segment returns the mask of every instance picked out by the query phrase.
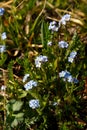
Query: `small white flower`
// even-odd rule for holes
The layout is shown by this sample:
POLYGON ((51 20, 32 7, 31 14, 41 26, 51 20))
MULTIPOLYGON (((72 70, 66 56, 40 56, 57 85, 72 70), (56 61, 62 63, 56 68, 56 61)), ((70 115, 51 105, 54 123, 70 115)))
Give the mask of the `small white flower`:
POLYGON ((25 74, 23 78, 23 82, 25 82, 30 75, 29 74, 25 74))
POLYGON ((58 102, 55 102, 54 101, 53 106, 57 106, 58 104, 58 102))
POLYGON ((37 82, 33 80, 30 80, 29 82, 24 85, 24 88, 27 90, 33 89, 32 88, 37 86, 37 82))
POLYGON ((0 53, 1 53, 5 52, 6 48, 6 46, 4 45, 0 45, 0 53))
POLYGON ((29 101, 29 107, 33 108, 31 109, 35 109, 39 107, 40 107, 39 100, 37 99, 33 99, 29 101))
POLYGON ((48 46, 52 46, 52 42, 50 40, 47 44, 48 46))
POLYGON ((7 32, 3 32, 1 36, 1 39, 4 40, 7 38, 6 33, 7 32))
POLYGON ((40 68, 41 67, 41 63, 37 58, 35 61, 36 68, 40 68))
POLYGON ((68 62, 72 62, 71 63, 75 60, 73 58, 69 57, 68 58, 68 62))
POLYGON ((4 85, 1 86, 1 91, 5 91, 6 90, 6 86, 4 85))

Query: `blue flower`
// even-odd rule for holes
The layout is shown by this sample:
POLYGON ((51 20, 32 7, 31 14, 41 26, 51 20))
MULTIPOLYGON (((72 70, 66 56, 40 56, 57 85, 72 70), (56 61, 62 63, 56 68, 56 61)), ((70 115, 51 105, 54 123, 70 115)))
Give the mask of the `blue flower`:
POLYGON ((0 16, 2 16, 4 14, 5 10, 4 8, 0 8, 0 16))
POLYGON ((71 75, 67 77, 67 81, 72 83, 73 81, 73 77, 71 75))
POLYGON ((66 71, 62 71, 59 73, 59 77, 65 77, 66 71))
POLYGON ((4 40, 7 38, 6 33, 7 32, 3 32, 1 36, 1 39, 4 40))
POLYGON ((51 31, 55 32, 53 31, 57 32, 59 28, 59 27, 56 26, 57 23, 55 21, 51 21, 53 22, 50 22, 49 26, 49 30, 53 30, 51 31))
POLYGON ((36 67, 39 68, 40 68, 42 63, 45 62, 49 61, 48 60, 47 56, 43 56, 41 55, 37 57, 36 56, 35 63, 36 67))
POLYGON ((73 82, 76 83, 80 82, 79 81, 78 79, 74 78, 73 77, 73 82))
POLYGON ((64 41, 60 41, 58 44, 60 48, 67 48, 68 47, 68 43, 64 41))
POLYGON ((24 88, 27 90, 33 89, 32 88, 37 86, 37 82, 33 80, 30 80, 29 82, 24 85, 24 88))
POLYGON ((65 14, 61 19, 59 22, 59 27, 62 23, 62 25, 66 25, 66 22, 69 21, 71 16, 69 14, 65 14))
POLYGON ((23 82, 25 82, 30 75, 29 74, 25 74, 23 78, 23 82))
POLYGON ((63 80, 63 81, 67 81, 71 83, 78 83, 79 82, 76 78, 72 77, 72 76, 69 71, 65 70, 66 71, 62 71, 59 73, 59 77, 64 79, 63 80))
POLYGON ((64 78, 69 79, 67 78, 71 76, 70 71, 69 73, 66 69, 65 73, 66 71, 64 78))
POLYGON ((72 51, 70 54, 71 59, 72 58, 75 58, 77 54, 77 52, 76 51, 72 51))
POLYGON ((6 46, 4 45, 0 45, 0 53, 2 53, 6 51, 6 46))
POLYGON ((29 107, 33 108, 31 109, 35 109, 39 107, 40 107, 39 100, 37 99, 33 99, 29 101, 29 107))
POLYGON ((72 62, 71 63, 73 62, 75 57, 76 57, 77 53, 76 51, 72 51, 70 54, 70 56, 68 58, 68 62, 72 62))

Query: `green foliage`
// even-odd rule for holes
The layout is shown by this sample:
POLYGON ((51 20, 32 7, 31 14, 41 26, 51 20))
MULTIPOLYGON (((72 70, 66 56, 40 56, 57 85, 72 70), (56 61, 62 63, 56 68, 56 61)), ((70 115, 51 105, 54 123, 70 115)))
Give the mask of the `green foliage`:
POLYGON ((48 29, 48 24, 43 20, 42 19, 41 28, 41 38, 42 44, 45 49, 47 49, 47 44, 49 38, 50 40, 50 33, 48 29))
MULTIPOLYGON (((70 1, 64 0, 44 0, 40 1, 32 0, 16 0, 10 4, 8 3, 4 3, 5 9, 5 14, 1 17, 0 34, 0 38, 2 31, 6 31, 7 35, 7 39, 0 41, 0 44, 6 46, 5 52, 0 52, 0 106, 0 124, 3 128, 3 130, 28 130, 26 129, 33 130, 69 130, 84 130, 86 125, 87 119, 87 114, 85 105, 83 105, 87 103, 87 98, 85 99, 84 87, 87 83, 85 83, 87 79, 87 58, 86 46, 83 41, 82 34, 80 34, 82 29, 80 21, 78 20, 82 18, 81 12, 75 15, 73 12, 73 8, 80 7, 78 4, 80 2, 75 0, 70 1), (59 24, 62 17, 65 12, 71 14, 71 21, 66 21, 66 25, 59 24), (50 22, 56 20, 56 26, 59 27, 58 31, 50 30, 49 27, 50 22), (66 41, 69 47, 60 47, 59 44, 60 41, 66 41), (72 51, 78 53, 74 57, 70 63, 69 58, 72 51), (60 76, 60 72, 64 71, 66 70, 69 72, 68 75, 60 76), (47 44, 52 41, 52 46, 47 44), (78 21, 73 22, 74 16, 76 20, 78 21), (47 56, 44 58, 38 57, 39 56, 47 56), (2 89, 4 84, 7 88, 2 89), (26 74, 29 74, 27 78, 25 78, 26 74), (34 103, 29 103, 34 99, 34 103), (36 61, 37 57, 38 59, 40 60, 36 61), (82 122, 78 121, 82 119, 82 122), (76 18, 78 15, 78 19, 76 18), (39 67, 36 66, 39 65, 39 67)), ((87 27, 82 27, 85 29, 87 27)))
POLYGON ((7 119, 7 123, 8 125, 10 122, 10 126, 13 127, 17 127, 18 126, 18 122, 19 123, 24 120, 23 119, 24 114, 25 113, 21 112, 20 111, 22 107, 23 103, 22 101, 17 101, 14 99, 13 99, 9 101, 6 106, 7 113, 7 117, 6 121, 7 119))

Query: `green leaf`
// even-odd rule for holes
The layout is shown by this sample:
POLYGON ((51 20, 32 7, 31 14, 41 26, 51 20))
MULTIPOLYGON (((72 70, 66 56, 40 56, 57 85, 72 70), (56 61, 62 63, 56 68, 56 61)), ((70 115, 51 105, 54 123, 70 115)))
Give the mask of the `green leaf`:
POLYGON ((27 92, 23 90, 19 90, 18 95, 19 93, 18 98, 22 98, 26 97, 27 93, 27 92))
POLYGON ((41 29, 41 40, 44 47, 45 48, 47 48, 47 44, 49 37, 49 32, 47 22, 46 24, 44 20, 42 20, 41 29))
POLYGON ((19 114, 15 114, 13 115, 17 118, 23 118, 24 114, 25 113, 17 113, 19 114))
POLYGON ((15 61, 11 60, 8 65, 8 69, 9 75, 8 76, 9 80, 14 81, 13 68, 14 62, 15 61))
POLYGON ((58 60, 57 58, 54 62, 54 69, 55 71, 58 65, 58 60))
POLYGON ((30 10, 34 7, 36 0, 29 0, 29 8, 30 10))
POLYGON ((12 109, 14 110, 12 111, 19 111, 21 108, 23 104, 23 102, 21 101, 16 101, 13 105, 12 109))
POLYGON ((15 120, 11 123, 11 127, 14 127, 18 125, 18 123, 17 119, 13 119, 15 120))
POLYGON ((0 58, 0 68, 3 64, 4 65, 5 62, 7 58, 7 55, 3 54, 2 54, 0 58))

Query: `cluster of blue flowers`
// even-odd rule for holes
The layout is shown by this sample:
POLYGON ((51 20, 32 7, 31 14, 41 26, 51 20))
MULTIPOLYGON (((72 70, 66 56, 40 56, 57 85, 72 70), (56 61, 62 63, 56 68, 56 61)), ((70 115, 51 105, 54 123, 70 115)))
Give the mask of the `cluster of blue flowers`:
POLYGON ((33 108, 31 109, 35 109, 41 106, 40 105, 40 104, 38 99, 33 99, 29 101, 29 107, 33 108))
MULTIPOLYGON (((31 89, 32 89, 32 88, 37 86, 37 82, 33 80, 31 80, 25 84, 24 87, 26 91, 27 89, 27 91, 31 89)), ((24 82, 22 83, 25 83, 30 75, 29 74, 25 74, 22 81, 24 82)))
MULTIPOLYGON (((57 23, 55 21, 51 22, 50 22, 49 26, 49 30, 54 31, 52 32, 57 31, 58 31, 58 30, 61 26, 62 25, 66 25, 66 22, 70 20, 70 15, 69 14, 65 14, 60 20, 57 27, 57 23)), ((71 82, 75 83, 78 83, 79 82, 76 78, 72 77, 73 76, 69 73, 71 72, 68 72, 66 69, 65 71, 61 71, 59 74, 60 79, 62 77, 64 81, 67 81, 73 83, 71 82)), ((75 56, 76 58, 77 52, 76 51, 72 51, 69 56, 68 58, 68 62, 73 63, 75 56)), ((69 44, 67 42, 63 41, 59 41, 58 44, 59 48, 68 48, 69 44)), ((51 46, 52 44, 51 40, 49 43, 48 41, 48 46, 51 46)))
POLYGON ((59 29, 61 25, 66 25, 66 22, 70 20, 70 15, 69 14, 65 14, 59 21, 58 25, 57 26, 57 22, 54 21, 50 22, 49 26, 49 30, 50 30, 54 32, 55 31, 56 33, 59 29))
MULTIPOLYGON (((48 60, 47 56, 45 56, 39 55, 41 56, 37 56, 35 60, 35 64, 37 68, 40 68, 42 63, 49 61, 48 60)), ((25 84, 24 87, 27 91, 31 89, 32 89, 32 88, 37 86, 37 82, 33 80, 31 80, 25 84)), ((29 106, 33 109, 35 109, 39 107, 40 106, 39 101, 38 99, 33 99, 29 101, 29 106)), ((27 74, 24 74, 26 75, 23 77, 23 82, 26 82, 27 78, 31 75, 27 74)))
POLYGON ((32 89, 32 88, 37 86, 37 82, 33 80, 31 80, 25 84, 24 87, 27 91, 28 90, 32 89))
MULTIPOLYGON (((24 87, 26 91, 33 89, 32 88, 37 86, 37 82, 33 80, 31 80, 25 84, 24 87)), ((39 107, 40 106, 39 101, 38 99, 33 99, 29 101, 29 107, 32 107, 30 108, 35 109, 39 107)), ((23 81, 24 84, 30 76, 29 74, 25 74, 22 81, 23 81)))
POLYGON ((63 16, 59 22, 59 28, 61 24, 64 25, 66 25, 66 22, 70 20, 70 16, 71 15, 67 14, 63 16))
MULTIPOLYGON (((54 22, 50 22, 49 26, 49 30, 53 31, 52 32, 56 31, 57 32, 61 25, 66 25, 66 22, 70 20, 70 16, 71 15, 67 14, 63 16, 59 22, 58 26, 57 27, 57 22, 53 21, 54 22)), ((59 77, 62 78, 63 78, 63 80, 68 82, 71 83, 77 83, 79 82, 77 78, 76 80, 76 78, 72 76, 70 72, 66 70, 63 70, 65 71, 61 71, 59 74, 59 77)), ((27 89, 27 91, 31 89, 32 89, 32 88, 37 86, 37 82, 33 80, 28 81, 30 82, 25 83, 26 82, 29 76, 30 76, 29 74, 25 74, 25 76, 23 78, 23 84, 24 82, 25 84, 24 87, 26 91, 27 89)), ((40 55, 36 57, 35 60, 35 64, 36 68, 41 68, 41 66, 43 63, 48 61, 48 57, 46 56, 40 55)), ((31 109, 35 109, 41 106, 40 105, 40 104, 38 99, 31 99, 29 102, 29 107, 33 108, 31 109)), ((69 56, 68 58, 68 62, 72 62, 71 63, 73 62, 75 57, 76 57, 77 53, 76 51, 72 51, 69 56)), ((69 44, 68 43, 64 41, 62 41, 58 42, 59 49, 60 48, 68 48, 69 44)), ((49 46, 52 46, 53 43, 50 41, 46 44, 49 46)), ((58 103, 56 102, 54 102, 53 106, 58 105, 58 103)))
POLYGON ((62 71, 59 73, 59 77, 62 78, 63 78, 64 81, 67 81, 71 83, 78 83, 79 82, 78 79, 77 80, 74 76, 73 78, 71 74, 69 71, 65 70, 66 71, 62 71))
MULTIPOLYGON (((72 51, 69 56, 68 58, 68 62, 73 63, 75 56, 76 58, 77 52, 76 51, 72 51)), ((68 48, 68 43, 64 41, 60 41, 58 44, 60 48, 68 48)))
MULTIPOLYGON (((6 51, 6 46, 4 45, 0 45, 0 53, 2 53, 6 51)), ((7 32, 3 32, 1 35, 1 40, 5 40, 7 38, 6 33, 7 32)), ((4 14, 5 10, 4 8, 0 8, 0 16, 2 16, 4 14)))
POLYGON ((49 61, 48 60, 47 56, 45 56, 39 55, 41 56, 37 56, 35 60, 35 64, 37 68, 40 68, 42 63, 49 61))

